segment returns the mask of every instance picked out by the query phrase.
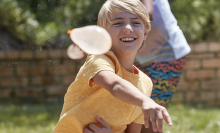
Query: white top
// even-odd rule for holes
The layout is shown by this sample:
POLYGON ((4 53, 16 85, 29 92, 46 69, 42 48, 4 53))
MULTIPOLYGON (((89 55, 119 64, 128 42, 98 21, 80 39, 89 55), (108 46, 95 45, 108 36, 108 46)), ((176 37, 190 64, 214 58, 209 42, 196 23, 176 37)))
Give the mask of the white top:
POLYGON ((176 60, 188 54, 191 50, 182 32, 182 31, 177 24, 177 21, 172 13, 169 5, 168 0, 153 0, 154 10, 154 19, 151 23, 151 30, 148 34, 146 41, 145 39, 145 44, 142 49, 139 50, 136 59, 142 64, 148 63, 152 61, 161 62, 166 62, 176 60))

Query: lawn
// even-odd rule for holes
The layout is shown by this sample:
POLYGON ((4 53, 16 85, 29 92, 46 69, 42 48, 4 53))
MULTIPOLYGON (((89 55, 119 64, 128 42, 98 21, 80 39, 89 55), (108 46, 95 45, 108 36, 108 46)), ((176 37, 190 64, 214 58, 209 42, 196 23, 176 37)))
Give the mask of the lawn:
MULTIPOLYGON (((52 133, 53 130, 58 120, 61 111, 62 105, 60 104, 25 104, 21 105, 15 104, 0 104, 0 133, 52 133)), ((164 133, 220 133, 220 108, 214 107, 209 107, 201 105, 197 105, 193 106, 178 104, 172 104, 168 109, 173 121, 173 126, 169 127, 165 125, 164 129, 164 133)))
POLYGON ((0 133, 52 133, 53 130, 59 118, 59 115, 61 111, 62 105, 60 104, 25 104, 21 105, 9 104, 0 104, 0 133))
POLYGON ((168 108, 168 112, 169 112, 173 121, 173 126, 171 127, 167 127, 169 126, 165 125, 164 132, 167 133, 220 133, 220 108, 216 107, 211 107, 203 106, 202 104, 192 105, 191 106, 187 105, 177 104, 173 104, 168 108))

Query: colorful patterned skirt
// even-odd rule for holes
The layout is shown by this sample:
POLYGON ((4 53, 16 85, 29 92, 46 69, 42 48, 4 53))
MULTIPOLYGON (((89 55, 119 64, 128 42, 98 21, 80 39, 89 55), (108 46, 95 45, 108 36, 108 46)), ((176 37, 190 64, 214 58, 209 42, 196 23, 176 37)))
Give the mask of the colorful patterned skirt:
POLYGON ((152 92, 151 97, 155 102, 165 107, 167 107, 172 98, 173 95, 176 90, 176 88, 180 79, 182 72, 184 66, 186 61, 186 57, 184 57, 177 60, 169 62, 154 62, 146 66, 141 65, 141 64, 136 61, 135 61, 134 65, 150 77, 153 83, 153 88, 152 92))

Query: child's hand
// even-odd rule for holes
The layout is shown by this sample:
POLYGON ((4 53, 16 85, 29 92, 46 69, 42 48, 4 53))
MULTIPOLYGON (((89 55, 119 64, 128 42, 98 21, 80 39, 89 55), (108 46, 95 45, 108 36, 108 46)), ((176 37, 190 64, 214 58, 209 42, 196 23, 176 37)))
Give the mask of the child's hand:
POLYGON ((93 130, 94 131, 91 131, 87 128, 84 129, 84 133, 113 133, 110 127, 107 122, 106 122, 101 118, 97 115, 96 117, 97 121, 101 124, 101 128, 97 126, 94 124, 89 124, 89 128, 93 130))
POLYGON ((166 109, 162 106, 161 106, 153 101, 152 98, 150 101, 149 99, 145 102, 143 102, 142 106, 142 110, 144 114, 145 127, 148 128, 149 126, 149 118, 151 118, 152 126, 154 132, 158 132, 156 131, 162 132, 163 122, 163 118, 166 121, 169 126, 172 126, 172 121, 170 116, 166 109))

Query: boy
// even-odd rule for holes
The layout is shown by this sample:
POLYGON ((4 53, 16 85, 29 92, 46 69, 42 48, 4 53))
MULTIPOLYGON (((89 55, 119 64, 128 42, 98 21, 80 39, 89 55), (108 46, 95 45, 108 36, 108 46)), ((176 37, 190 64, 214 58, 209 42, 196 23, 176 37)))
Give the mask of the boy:
POLYGON ((149 98, 152 88, 152 83, 150 78, 136 68, 133 64, 137 51, 141 46, 150 28, 149 18, 145 10, 145 8, 139 0, 107 0, 100 10, 98 18, 98 25, 106 29, 112 38, 112 49, 104 55, 88 55, 86 61, 79 71, 75 80, 70 86, 65 96, 64 103, 59 122, 54 130, 54 133, 61 133, 59 132, 68 133, 70 132, 75 133, 83 133, 83 129, 87 127, 94 130, 94 125, 89 123, 94 123, 98 126, 96 119, 97 114, 107 122, 114 133, 125 133, 140 133, 142 123, 147 127, 149 126, 149 119, 151 116, 153 127, 157 130, 156 120, 158 123, 158 130, 162 131, 163 118, 169 125, 173 125, 171 119, 165 108, 157 104, 149 98))

